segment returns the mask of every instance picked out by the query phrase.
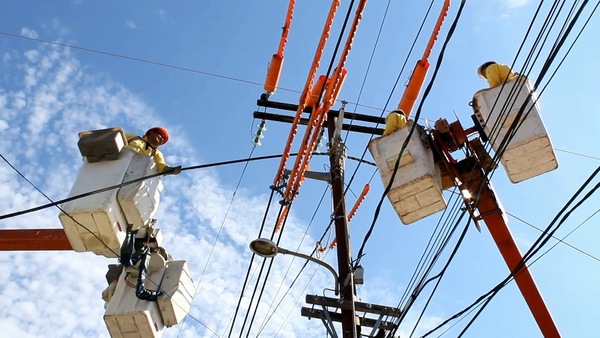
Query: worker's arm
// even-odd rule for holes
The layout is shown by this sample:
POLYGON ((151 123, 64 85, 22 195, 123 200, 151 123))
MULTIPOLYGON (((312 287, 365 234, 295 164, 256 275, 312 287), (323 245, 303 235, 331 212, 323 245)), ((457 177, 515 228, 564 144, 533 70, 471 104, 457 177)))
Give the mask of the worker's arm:
POLYGON ((383 135, 384 136, 386 136, 400 129, 404 128, 407 122, 406 118, 403 114, 395 113, 397 112, 392 112, 386 117, 385 121, 386 125, 383 135))
POLYGON ((154 160, 157 167, 157 172, 163 172, 164 169, 169 167, 166 163, 163 154, 158 150, 156 150, 154 156, 154 160))
POLYGON ((494 87, 499 85, 512 78, 516 75, 511 70, 509 66, 501 64, 494 64, 486 67, 486 77, 490 87, 494 87))

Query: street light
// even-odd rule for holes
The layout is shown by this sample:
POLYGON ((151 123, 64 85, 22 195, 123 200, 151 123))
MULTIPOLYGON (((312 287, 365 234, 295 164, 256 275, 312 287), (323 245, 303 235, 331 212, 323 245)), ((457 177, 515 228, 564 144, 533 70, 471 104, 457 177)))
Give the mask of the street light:
POLYGON ((326 268, 334 275, 335 283, 335 295, 339 295, 339 278, 335 270, 331 266, 324 262, 311 256, 306 255, 301 253, 291 251, 277 246, 273 241, 266 239, 262 238, 258 238, 250 242, 249 247, 251 251, 258 255, 262 257, 271 258, 275 257, 279 253, 283 254, 287 254, 299 257, 316 263, 326 268))

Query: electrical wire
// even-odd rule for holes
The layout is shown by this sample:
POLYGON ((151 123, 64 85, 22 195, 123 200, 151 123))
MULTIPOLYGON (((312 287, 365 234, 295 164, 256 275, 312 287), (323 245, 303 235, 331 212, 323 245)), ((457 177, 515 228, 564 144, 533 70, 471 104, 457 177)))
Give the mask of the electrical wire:
MULTIPOLYGON (((343 38, 345 30, 352 12, 354 5, 354 0, 352 0, 349 5, 344 21, 340 30, 340 33, 336 42, 333 53, 325 76, 328 78, 333 68, 333 65, 343 38)), ((252 324, 255 317, 259 302, 260 302, 273 262, 271 259, 271 261, 266 275, 257 301, 257 305, 254 311, 252 319, 250 323, 248 331, 247 336, 249 335, 252 324)), ((287 219, 288 214, 286 212, 284 223, 283 221, 282 227, 279 233, 279 237, 277 243, 278 246, 283 231, 283 227, 287 219)), ((321 98, 325 91, 325 87, 323 87, 319 94, 317 102, 321 102, 321 98)), ((301 158, 297 158, 297 162, 298 160, 301 158)), ((306 137, 305 135, 305 140, 307 140, 306 137)))
MULTIPOLYGON (((253 85, 262 86, 262 83, 255 82, 227 76, 216 74, 195 69, 156 61, 149 60, 117 53, 109 52, 91 48, 84 47, 57 41, 53 41, 30 37, 17 34, 0 31, 1 35, 47 44, 55 45, 103 55, 111 57, 124 59, 137 62, 173 69, 209 76, 253 85)), ((298 91, 282 88, 278 89, 296 92, 298 91)))
MULTIPOLYGON (((467 325, 461 334, 462 335, 468 328, 478 315, 482 312, 485 307, 489 302, 489 299, 479 310, 472 320, 467 325)), ((513 123, 510 130, 511 131, 513 136, 517 129, 516 123, 513 123)), ((502 141, 506 142, 503 144, 507 145, 510 140, 510 131, 509 134, 509 138, 506 138, 502 141)), ((561 41, 564 41, 564 39, 570 30, 570 28, 569 28, 565 30, 566 34, 562 37, 561 41)), ((525 105, 523 105, 520 110, 519 113, 521 115, 525 107, 525 105)), ((519 121, 520 116, 519 115, 515 118, 515 122, 519 121)), ((563 42, 558 42, 560 43, 555 44, 555 46, 561 46, 563 42)), ((502 147, 501 150, 496 154, 497 156, 503 152, 503 151, 502 147)), ((536 81, 536 87, 538 86, 539 78, 537 83, 536 81)), ((572 28, 573 21, 571 22, 571 26, 572 28)), ((579 16, 577 15, 576 14, 575 19, 579 16)), ((547 59, 546 65, 548 64, 548 60, 547 59)), ((504 146, 505 150, 506 146, 504 146)), ((558 50, 557 48, 556 51, 558 50)))
MULTIPOLYGON (((542 37, 544 31, 547 31, 547 26, 550 21, 552 14, 555 10, 557 3, 555 2, 549 14, 546 18, 539 33, 532 46, 529 53, 526 58, 523 69, 520 73, 525 76, 529 76, 529 71, 524 70, 529 67, 528 66, 542 37)), ((527 41, 536 20, 542 9, 543 0, 538 6, 522 40, 511 66, 513 68, 527 41)), ((504 125, 508 117, 508 113, 502 118, 498 118, 495 123, 491 126, 490 131, 487 136, 490 141, 486 150, 489 152, 493 144, 495 144, 497 138, 500 134, 500 126, 504 125)), ((501 103, 501 107, 500 112, 507 111, 508 107, 514 105, 514 101, 516 98, 517 87, 520 85, 524 85, 524 80, 519 78, 519 83, 510 89, 507 100, 501 103)), ((496 148, 495 156, 491 159, 493 163, 498 163, 504 150, 502 144, 496 148)), ((491 118, 492 114, 499 103, 500 94, 505 90, 506 84, 503 82, 499 95, 494 102, 490 111, 490 116, 488 120, 491 118)), ((505 143, 507 140, 511 130, 513 130, 514 126, 511 127, 504 137, 505 143)), ((488 176, 490 178, 494 175, 494 170, 491 170, 488 176)), ((484 124, 488 124, 487 119, 484 124)), ((514 119, 518 120, 519 116, 514 119)), ((533 68, 533 62, 531 66, 533 68)))
MULTIPOLYGON (((239 309, 250 277, 250 273, 256 254, 252 253, 251 257, 243 284, 241 289, 236 308, 231 320, 231 326, 229 332, 228 337, 231 337, 239 309)), ((275 193, 275 189, 272 189, 270 196, 259 231, 258 238, 261 238, 266 222, 267 217, 270 206, 275 193)), ((262 271, 263 266, 264 268, 264 261, 261 267, 261 271, 259 274, 259 278, 262 271)), ((281 215, 283 205, 279 210, 279 215, 281 215)))
MULTIPOLYGON (((191 168, 185 168, 184 170, 193 169, 191 168)), ((53 205, 54 204, 60 203, 61 202, 57 202, 55 203, 53 201, 53 205)), ((3 219, 1 216, 0 219, 3 219)), ((247 161, 246 164, 248 163, 247 161)), ((348 187, 350 186, 349 184, 348 187)), ((52 202, 51 199, 50 201, 52 202)), ((389 3, 388 2, 388 4, 389 4, 389 3)), ((0 31, 0 33, 1 33, 1 32, 0 31)), ((210 75, 210 74, 209 73, 209 75, 210 75)), ((516 132, 516 129, 515 130, 516 132)), ((212 252, 212 251, 211 250, 211 252, 212 252)))
MULTIPOLYGON (((277 310, 289 292, 300 275, 299 272, 287 289, 274 309, 272 309, 275 301, 281 290, 284 281, 288 275, 291 269, 293 262, 297 258, 293 256, 291 261, 283 277, 278 289, 274 295, 272 301, 260 327, 257 337, 259 336, 272 316, 277 310), (269 311, 272 314, 268 315, 269 311)), ((306 237, 310 228, 316 217, 318 211, 323 202, 329 187, 326 187, 322 195, 303 235, 295 251, 297 252, 300 248, 306 237)), ((313 250, 312 257, 316 250, 313 250)))
MULTIPOLYGON (((381 110, 380 117, 382 117, 389 103, 397 85, 402 75, 416 44, 433 5, 434 1, 432 0, 417 32, 410 48, 405 58, 398 75, 386 102, 385 107, 381 110)), ((378 44, 388 13, 391 2, 391 0, 388 0, 384 13, 370 56, 356 101, 355 108, 357 108, 361 99, 365 84, 369 74, 372 63, 378 44)), ((350 127, 345 136, 344 142, 346 142, 350 134, 350 127)), ((350 183, 352 182, 355 174, 356 174, 356 170, 355 170, 349 182, 350 183)), ((352 126, 355 118, 352 118, 349 125, 352 126)), ((362 157, 366 155, 366 147, 363 152, 362 157)), ((373 137, 372 135, 369 140, 370 141, 373 137)), ((377 127, 378 123, 374 126, 377 127)))
POLYGON ((425 334, 421 337, 426 337, 451 321, 461 316, 478 304, 485 301, 485 303, 467 325, 468 328, 493 297, 513 279, 514 275, 520 271, 525 264, 542 248, 551 237, 569 217, 573 211, 577 210, 582 204, 600 188, 600 182, 595 185, 590 191, 583 196, 581 200, 575 203, 575 201, 578 197, 600 171, 599 166, 586 180, 582 185, 562 208, 553 219, 542 234, 538 238, 527 252, 523 256, 521 261, 509 274, 506 278, 489 291, 477 299, 464 309, 459 311, 425 334), (566 210, 574 203, 576 204, 570 210, 566 210), (554 226, 555 222, 558 225, 554 226))
MULTIPOLYGON (((99 54, 111 57, 125 59, 131 61, 143 63, 192 73, 228 80, 263 87, 262 83, 257 82, 219 74, 212 73, 192 68, 170 64, 163 62, 150 60, 118 53, 104 51, 97 49, 84 47, 57 41, 53 41, 25 36, 18 34, 0 31, 0 35, 4 35, 9 37, 27 40, 40 43, 60 46, 70 48, 87 52, 99 54)), ((380 110, 382 108, 363 104, 350 102, 348 102, 361 107, 374 110, 380 110)), ((300 90, 282 87, 278 87, 276 89, 293 93, 301 93, 300 90)))
MULTIPOLYGON (((399 302, 397 307, 401 309, 402 315, 395 321, 398 326, 404 319, 422 291, 425 280, 432 270, 447 244, 448 244, 454 231, 458 224, 457 215, 460 212, 459 207, 462 202, 456 197, 453 207, 445 209, 432 233, 421 257, 411 277, 399 302), (451 221, 453 219, 456 221, 451 221)), ((465 211, 463 210, 459 218, 463 217, 465 211)))
MULTIPOLYGON (((268 269, 263 281, 257 302, 257 304, 253 313, 247 332, 246 337, 248 337, 255 319, 258 308, 259 303, 261 302, 265 287, 273 265, 275 261, 271 259, 269 263, 268 269)), ((279 246, 282 236, 285 223, 289 214, 287 214, 284 222, 278 234, 279 235, 276 242, 276 245, 279 246)), ((266 257, 263 261, 263 265, 266 261, 266 257)))
MULTIPOLYGON (((357 255, 355 266, 358 266, 365 246, 372 232, 377 221, 382 204, 393 183, 394 178, 398 171, 400 160, 403 152, 406 148, 410 139, 410 138, 416 127, 416 122, 412 127, 405 141, 402 146, 395 163, 393 172, 391 176, 390 181, 383 193, 377 205, 373 219, 373 220, 362 242, 357 255)), ((431 78, 425 90, 415 115, 415 120, 417 120, 421 113, 422 107, 432 88, 443 60, 444 53, 449 42, 452 37, 462 13, 465 4, 465 0, 462 0, 456 16, 449 30, 446 38, 439 53, 435 68, 431 78)))
POLYGON ((583 157, 600 161, 600 157, 596 157, 579 153, 566 150, 557 148, 554 148, 555 152, 556 151, 562 152, 578 156, 583 157))
MULTIPOLYGON (((431 8, 433 4, 434 0, 432 0, 426 13, 422 21, 419 29, 405 58, 401 68, 398 74, 386 101, 384 107, 381 111, 379 117, 383 117, 383 115, 387 109, 392 97, 394 94, 401 78, 404 73, 405 68, 417 42, 420 36, 421 30, 425 23, 428 17, 431 8)), ((354 170, 348 182, 348 187, 352 184, 360 166, 359 164, 354 170)), ((384 17, 380 26, 380 31, 381 32, 385 19, 387 16, 387 6, 386 11, 384 17)), ((365 157, 368 147, 365 147, 361 155, 361 160, 365 157)), ((367 182, 370 183, 377 172, 377 170, 374 170, 370 180, 367 182)), ((366 81, 367 75, 369 74, 365 74, 363 81, 363 86, 366 81)), ((376 48, 377 44, 373 48, 371 59, 372 58, 376 48)), ((420 116, 416 116, 413 120, 418 121, 419 117, 420 116)), ((368 142, 370 142, 373 138, 372 134, 368 142)), ((357 106, 360 99, 360 95, 357 100, 357 106)), ((388 8, 389 6, 391 0, 388 0, 388 8)), ((378 33, 377 41, 378 41, 380 33, 378 33)))
MULTIPOLYGON (((401 309, 401 315, 394 319, 394 328, 388 333, 387 337, 393 337, 393 336, 407 316, 410 310, 424 290, 424 288, 433 278, 426 280, 449 243, 462 218, 466 215, 466 210, 459 210, 460 201, 457 199, 451 211, 448 207, 444 212, 446 215, 443 228, 441 230, 435 229, 430 237, 430 241, 427 246, 413 274, 397 307, 401 309)), ((442 214, 437 225, 441 224, 444 217, 442 214)), ((431 298, 435 292, 435 288, 431 293, 431 298)), ((460 242, 456 246, 455 250, 457 250, 460 242)), ((446 266, 451 262, 447 261, 446 266)), ((437 277, 441 278, 439 273, 437 277)))
MULTIPOLYGON (((585 1, 570 21, 567 28, 567 23, 563 26, 564 34, 556 41, 550 54, 546 60, 542 69, 541 74, 536 82, 535 86, 539 88, 539 84, 541 80, 563 44, 581 13, 586 3, 585 1)), ((544 232, 524 257, 522 263, 513 272, 517 271, 534 254, 544 245, 558 228, 558 227, 548 233, 548 229, 544 232), (538 244, 537 249, 531 250, 538 244), (544 240, 541 239, 547 236, 544 240)), ((489 303, 491 300, 506 283, 494 290, 484 302, 484 303, 465 327, 458 337, 460 337, 464 334, 489 303)), ((519 113, 512 125, 510 131, 507 136, 503 141, 506 146, 522 122, 517 124, 523 111, 525 105, 523 105, 519 111, 519 113)), ((570 51, 570 47, 568 53, 570 51)))
MULTIPOLYGON (((248 166, 250 162, 246 161, 241 173, 240 177, 234 190, 219 229, 213 243, 202 272, 200 277, 196 285, 195 291, 192 297, 192 301, 194 299, 204 276, 215 248, 225 224, 234 201, 238 190, 245 175, 248 166)), ((179 337, 185 325, 185 316, 181 323, 179 332, 177 337, 179 337)), ((255 144, 251 149, 248 159, 252 158, 252 156, 256 148, 255 144)))
MULTIPOLYGON (((590 217, 580 224, 572 231, 566 235, 562 239, 554 236, 550 236, 557 241, 556 245, 557 244, 561 243, 599 262, 600 262, 600 258, 597 257, 585 251, 580 249, 569 243, 564 240, 587 221, 599 211, 595 211, 590 217)), ((506 211, 507 215, 508 215, 533 228, 540 232, 544 232, 545 231, 537 227, 533 224, 522 219, 522 218, 518 217, 506 211)))
MULTIPOLYGON (((530 266, 532 265, 553 249, 560 243, 566 244, 569 245, 563 240, 565 239, 577 230, 594 216, 600 212, 600 208, 594 212, 586 219, 581 223, 560 239, 557 239, 558 240, 553 246, 548 249, 543 253, 539 255, 536 259, 531 262, 530 266)), ((600 262, 600 259, 592 255, 574 247, 570 245, 569 246, 571 247, 593 259, 600 262)), ((554 236, 549 236, 551 237, 556 239, 557 238, 554 236)))
POLYGON ((116 257, 121 256, 105 243, 103 239, 84 225, 77 220, 71 215, 67 212, 56 202, 55 202, 41 190, 32 182, 17 169, 7 158, 0 154, 0 157, 21 177, 28 183, 37 191, 50 202, 52 206, 56 206, 59 210, 73 221, 78 226, 82 228, 88 232, 94 237, 109 251, 116 257))
MULTIPOLYGON (((318 270, 318 266, 314 271, 309 280, 306 284, 298 299, 296 299, 295 305, 299 302, 302 297, 302 295, 310 283, 316 275, 318 270)), ((318 242, 322 242, 325 237, 331 228, 334 222, 333 218, 329 223, 329 224, 324 231, 318 242)), ((306 261, 296 276, 292 284, 293 285, 297 280, 302 272, 308 265, 309 261, 306 261)), ((276 334, 276 337, 282 328, 285 322, 290 315, 292 310, 290 310, 287 315, 285 321, 281 325, 276 334)), ((310 255, 311 256, 317 253, 317 249, 315 248, 310 255)), ((324 259, 330 251, 327 251, 323 259, 324 259)))
MULTIPOLYGON (((352 12, 352 8, 354 7, 354 0, 352 0, 348 6, 348 10, 346 15, 338 38, 334 50, 332 57, 325 76, 328 78, 330 73, 333 68, 333 64, 340 46, 347 24, 352 12)), ((250 327, 248 330, 248 334, 249 334, 259 303, 269 275, 271 264, 264 279, 264 280, 259 297, 258 296, 257 304, 254 310, 253 318, 250 323, 250 327)), ((279 232, 279 238, 277 242, 281 239, 281 235, 284 226, 287 219, 288 213, 286 211, 282 225, 282 228, 279 232)), ((341 65, 338 67, 342 67, 347 52, 349 52, 349 47, 344 53, 341 65)), ((317 102, 319 102, 324 92, 324 87, 320 92, 317 102)), ((362 0, 357 8, 364 7, 364 1, 362 0)), ((293 183, 299 187, 299 183, 289 182, 287 185, 289 189, 290 183, 293 183)), ((253 299, 256 292, 256 286, 251 299, 251 304, 253 299)), ((353 25, 351 33, 355 32, 355 26, 353 25)), ((297 158, 294 168, 296 168, 299 158, 297 158)), ((245 325, 246 320, 245 319, 242 328, 242 332, 245 325)), ((259 279, 262 274, 262 268, 259 274, 259 279)), ((310 75, 309 73, 309 80, 312 75, 312 70, 310 75)), ((317 55, 319 55, 320 50, 317 50, 317 55)), ((305 140, 302 142, 306 142, 307 139, 305 134, 305 140)), ((333 7, 335 5, 335 1, 332 4, 333 7)), ((246 317, 247 318, 249 312, 247 312, 246 317)), ((288 193, 286 190, 286 197, 288 193)), ((357 15, 361 15, 358 12, 357 15)), ((291 178, 295 180, 297 178, 291 178)), ((292 177, 294 174, 292 172, 292 177)), ((306 161, 308 161, 309 157, 306 161)), ((291 199, 289 202, 291 203, 291 199)), ((314 67, 314 61, 313 64, 314 67)), ((338 70, 341 71, 341 69, 338 70)), ((281 170, 281 164, 280 167, 281 170)))
MULTIPOLYGON (((0 157, 21 177, 43 196, 52 203, 55 204, 58 209, 66 215, 78 225, 91 234, 103 245, 112 253, 118 258, 120 258, 120 254, 111 249, 102 239, 88 228, 81 223, 75 219, 48 196, 23 174, 5 157, 0 153, 0 157)), ((211 330, 208 326, 198 319, 188 313, 188 316, 203 326, 218 337, 215 332, 211 330)), ((173 300, 173 304, 183 309, 182 305, 173 300)), ((162 294, 170 298, 172 297, 163 290, 159 288, 164 293, 162 294)), ((156 285, 160 284, 152 280, 148 277, 147 279, 156 285)))
MULTIPOLYGON (((543 239, 539 242, 543 244, 539 244, 534 250, 535 243, 525 255, 521 263, 511 273, 500 287, 495 288, 485 300, 483 304, 465 327, 458 337, 462 337, 463 335, 485 308, 503 287, 507 285, 511 278, 514 278, 514 275, 517 274, 521 267, 536 253, 542 248, 556 230, 563 224, 573 211, 574 211, 586 200, 600 188, 600 182, 593 189, 584 196, 582 200, 575 205, 562 219, 555 228, 555 229, 548 233, 549 235, 542 239, 542 237, 546 234, 542 234, 538 240, 543 239)), ((564 207, 559 214, 560 214, 565 210, 564 207)), ((541 255, 535 260, 541 258, 541 255)), ((551 247, 546 253, 552 249, 551 247)), ((581 190, 576 193, 577 195, 581 190)), ((568 205, 572 201, 569 201, 568 205)))
MULTIPOLYGON (((133 180, 110 186, 80 194, 46 204, 35 207, 1 215, 0 216, 0 220, 6 219, 41 210, 86 197, 108 191, 156 177, 168 175, 163 173, 159 173, 141 177, 133 180)), ((184 171, 202 169, 213 167, 247 162, 278 158, 284 155, 279 154, 277 155, 271 155, 227 161, 218 162, 187 167, 180 169, 184 171)), ((372 163, 367 161, 363 161, 357 158, 353 157, 351 159, 364 162, 371 165, 375 165, 372 163)), ((293 153, 289 156, 296 156, 298 153, 293 153)), ((324 154, 316 153, 313 155, 328 155, 324 154)))
MULTIPOLYGON (((542 80, 558 53, 582 12, 587 2, 585 1, 570 21, 566 20, 561 29, 561 33, 554 44, 535 83, 535 88, 539 88, 542 80)), ((519 127, 530 112, 524 114, 525 104, 531 100, 531 92, 529 97, 521 107, 511 126, 496 152, 493 162, 497 163, 502 154, 516 133, 519 127)), ((537 92, 539 98, 558 70, 585 28, 595 11, 598 5, 596 5, 564 56, 543 88, 537 92)), ((550 21, 550 15, 554 15, 554 23, 557 20, 559 12, 555 10, 556 2, 546 20, 546 23, 550 21)), ((550 26, 544 42, 548 37, 552 26, 550 26)), ((568 17, 574 12, 574 7, 572 7, 568 17)), ((538 36, 538 42, 541 36, 541 32, 538 36)), ((489 176, 493 175, 493 171, 489 176)))
MULTIPOLYGON (((462 232, 449 257, 440 272, 423 283, 423 284, 419 289, 419 291, 423 289, 430 281, 436 280, 436 284, 434 285, 433 289, 414 325, 409 337, 412 337, 427 309, 436 291, 440 284, 445 273, 456 254, 462 243, 464 239, 468 229, 471 222, 471 218, 466 222, 466 223, 462 232)), ((463 212, 453 228, 452 231, 453 232, 457 229, 459 224, 466 212, 463 212)))
POLYGON ((566 30, 567 32, 569 31, 567 30, 566 30))

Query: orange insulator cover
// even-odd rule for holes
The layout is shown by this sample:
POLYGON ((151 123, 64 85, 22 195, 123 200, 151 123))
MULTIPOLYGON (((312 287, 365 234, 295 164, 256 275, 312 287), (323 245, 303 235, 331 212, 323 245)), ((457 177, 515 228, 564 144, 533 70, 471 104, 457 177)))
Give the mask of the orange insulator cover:
POLYGON ((268 70, 264 85, 264 90, 269 93, 274 93, 278 85, 279 80, 284 58, 283 54, 273 54, 268 70))
POLYGON ((326 80, 327 79, 325 75, 320 75, 315 85, 312 89, 306 105, 309 106, 313 106, 318 103, 319 96, 320 96, 325 84, 326 80))
POLYGON ((335 85, 335 88, 332 88, 333 91, 334 92, 330 94, 332 95, 331 100, 329 103, 330 105, 334 105, 337 100, 338 97, 341 89, 345 81, 347 75, 347 71, 344 67, 340 73, 339 78, 339 79, 335 85))
POLYGON ((428 61, 423 59, 418 61, 416 65, 408 85, 404 93, 398 106, 398 108, 403 110, 407 118, 408 118, 415 103, 418 97, 428 71, 429 65, 428 61))

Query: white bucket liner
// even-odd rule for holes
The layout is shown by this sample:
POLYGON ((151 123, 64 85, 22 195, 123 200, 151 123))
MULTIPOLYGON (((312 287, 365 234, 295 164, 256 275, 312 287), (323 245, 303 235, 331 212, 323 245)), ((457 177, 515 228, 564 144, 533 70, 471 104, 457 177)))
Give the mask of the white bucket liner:
MULTIPOLYGON (((124 239, 127 223, 132 224, 134 230, 150 222, 158 207, 161 192, 163 187, 160 176, 152 179, 125 186, 119 189, 115 189, 81 198, 63 204, 62 208, 66 213, 61 212, 59 218, 67 236, 74 250, 78 252, 90 252, 111 258, 118 257, 121 245, 124 239)), ((155 173, 153 158, 144 155, 140 155, 128 149, 124 148, 119 154, 118 159, 109 161, 102 161, 90 163, 85 159, 68 197, 71 197, 111 186, 117 185, 123 182, 155 173)))
POLYGON ((540 107, 537 101, 537 96, 533 91, 533 87, 527 78, 523 76, 516 76, 505 84, 476 92, 472 102, 473 110, 489 139, 493 150, 497 153, 500 149, 502 141, 507 134, 522 105, 526 103, 521 119, 522 123, 502 154, 501 162, 511 182, 517 183, 553 170, 558 167, 558 162, 549 136, 540 115, 540 107))
MULTIPOLYGON (((434 163, 433 154, 430 148, 424 144, 422 137, 424 133, 418 125, 416 129, 412 135, 407 147, 404 151, 396 174, 390 190, 387 195, 403 224, 409 224, 442 210, 447 206, 442 193, 441 177, 439 167, 434 163)), ((402 146, 408 135, 413 123, 409 121, 405 127, 387 136, 373 139, 369 144, 369 149, 377 165, 385 189, 390 181, 394 170, 394 166, 402 146)))
MULTIPOLYGON (((132 224, 132 229, 136 230, 149 223, 157 211, 161 193, 163 189, 162 181, 160 177, 141 181, 121 187, 118 192, 117 197, 123 212, 129 224, 132 224)), ((156 167, 153 158, 143 155, 135 154, 132 158, 123 181, 128 182, 143 177, 156 174, 156 167)))
MULTIPOLYGON (((137 276, 129 273, 127 269, 123 269, 123 271, 118 279, 114 293, 106 306, 104 317, 105 323, 112 338, 143 338, 147 337, 150 338, 161 337, 165 326, 157 302, 153 301, 141 300, 137 298, 135 289, 137 282, 137 276)), ((156 290, 162 279, 165 272, 164 268, 149 275, 146 279, 145 286, 151 290, 156 290)))
POLYGON ((178 324, 189 312, 195 292, 195 287, 189 270, 186 261, 181 260, 177 261, 171 261, 167 262, 167 267, 166 272, 162 281, 161 290, 165 293, 159 296, 157 300, 158 304, 163 320, 165 326, 170 326, 178 324))
POLYGON ((145 282, 145 287, 150 290, 160 290, 164 293, 158 297, 157 301, 139 300, 136 295, 137 273, 131 273, 132 269, 124 269, 116 282, 116 286, 107 303, 104 318, 107 327, 112 338, 128 337, 161 337, 164 327, 169 327, 180 323, 189 312, 195 291, 195 287, 186 262, 182 260, 168 261, 165 266, 149 274, 145 282))

